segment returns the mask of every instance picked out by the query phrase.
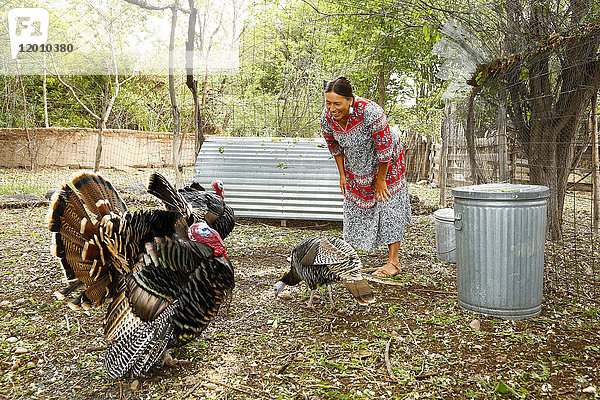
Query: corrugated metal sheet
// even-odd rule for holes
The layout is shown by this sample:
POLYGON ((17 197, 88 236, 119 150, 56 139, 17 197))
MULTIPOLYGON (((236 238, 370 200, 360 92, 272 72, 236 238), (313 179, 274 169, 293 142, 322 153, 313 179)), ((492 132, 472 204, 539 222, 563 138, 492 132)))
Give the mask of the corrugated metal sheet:
POLYGON ((203 144, 196 163, 194 180, 209 189, 212 179, 221 179, 224 184, 225 201, 235 210, 236 216, 245 217, 287 219, 325 220, 341 221, 343 217, 343 197, 340 191, 337 167, 326 146, 324 139, 320 138, 227 137, 209 137, 203 144))

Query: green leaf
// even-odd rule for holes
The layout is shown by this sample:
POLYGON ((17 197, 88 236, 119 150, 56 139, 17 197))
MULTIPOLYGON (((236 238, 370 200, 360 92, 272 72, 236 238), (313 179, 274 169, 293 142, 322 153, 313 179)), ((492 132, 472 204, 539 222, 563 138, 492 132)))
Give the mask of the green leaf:
POLYGON ((502 381, 499 381, 495 389, 494 388, 494 393, 505 394, 517 394, 515 390, 508 386, 502 381))

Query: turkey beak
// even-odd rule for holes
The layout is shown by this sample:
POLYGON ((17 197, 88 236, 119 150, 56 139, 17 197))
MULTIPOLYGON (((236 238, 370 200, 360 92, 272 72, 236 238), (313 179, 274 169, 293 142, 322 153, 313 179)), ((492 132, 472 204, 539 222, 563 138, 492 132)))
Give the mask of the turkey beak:
POLYGON ((283 289, 286 285, 284 282, 280 281, 279 281, 275 284, 274 288, 275 292, 275 298, 276 300, 279 294, 283 289))

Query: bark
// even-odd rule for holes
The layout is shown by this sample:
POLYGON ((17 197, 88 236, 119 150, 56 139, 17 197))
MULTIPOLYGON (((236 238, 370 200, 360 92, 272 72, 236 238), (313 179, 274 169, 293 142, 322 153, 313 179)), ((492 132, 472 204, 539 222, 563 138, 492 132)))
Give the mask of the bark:
POLYGON ((480 184, 485 181, 483 175, 477 163, 476 156, 475 133, 474 101, 481 88, 474 88, 471 93, 468 100, 468 112, 465 133, 466 140, 471 172, 471 181, 475 184, 480 184))
POLYGON ((182 179, 182 173, 180 167, 180 156, 179 152, 180 148, 180 116, 175 93, 174 72, 174 45, 177 20, 178 5, 176 0, 172 9, 171 30, 169 48, 169 91, 173 117, 173 139, 172 158, 175 175, 175 185, 177 189, 181 188, 183 184, 182 179))
POLYGON ((508 153, 506 129, 507 105, 507 100, 506 89, 502 88, 498 95, 499 100, 497 120, 497 135, 498 157, 498 169, 500 182, 508 182, 509 175, 508 174, 508 153))
POLYGON ((194 103, 194 110, 193 114, 194 122, 195 152, 196 156, 197 156, 205 139, 204 135, 199 126, 200 120, 200 106, 198 96, 198 81, 194 79, 194 69, 193 65, 195 48, 194 46, 195 42, 195 30, 197 15, 197 10, 194 5, 194 0, 189 0, 190 14, 188 28, 188 38, 186 42, 186 71, 187 75, 186 80, 186 84, 192 94, 194 103))
MULTIPOLYGON (((597 55, 600 39, 598 32, 585 35, 578 35, 566 40, 558 48, 542 49, 526 57, 519 67, 505 74, 510 94, 509 114, 517 133, 517 141, 523 150, 528 161, 531 184, 547 185, 550 189, 550 196, 548 200, 548 235, 551 240, 560 240, 562 236, 562 218, 568 179, 575 154, 575 143, 585 118, 586 109, 593 94, 597 92, 600 85, 600 61, 597 55), (528 73, 528 79, 523 79, 523 73, 528 73)), ((551 14, 547 4, 532 8, 529 19, 523 22, 517 17, 509 21, 509 30, 513 32, 523 32, 520 41, 526 35, 541 40, 549 35, 552 24, 551 14)), ((570 20, 572 30, 579 29, 579 21, 592 4, 592 0, 572 0, 570 20)))

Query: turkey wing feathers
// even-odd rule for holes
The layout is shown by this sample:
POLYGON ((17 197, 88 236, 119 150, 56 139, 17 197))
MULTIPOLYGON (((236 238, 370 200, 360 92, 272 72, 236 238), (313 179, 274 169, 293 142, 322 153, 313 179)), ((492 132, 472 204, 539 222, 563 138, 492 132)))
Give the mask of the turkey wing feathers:
POLYGON ((155 172, 150 175, 148 185, 147 191, 162 201, 166 209, 180 212, 189 223, 194 222, 189 220, 192 216, 192 210, 189 204, 175 189, 167 180, 164 176, 155 172))

